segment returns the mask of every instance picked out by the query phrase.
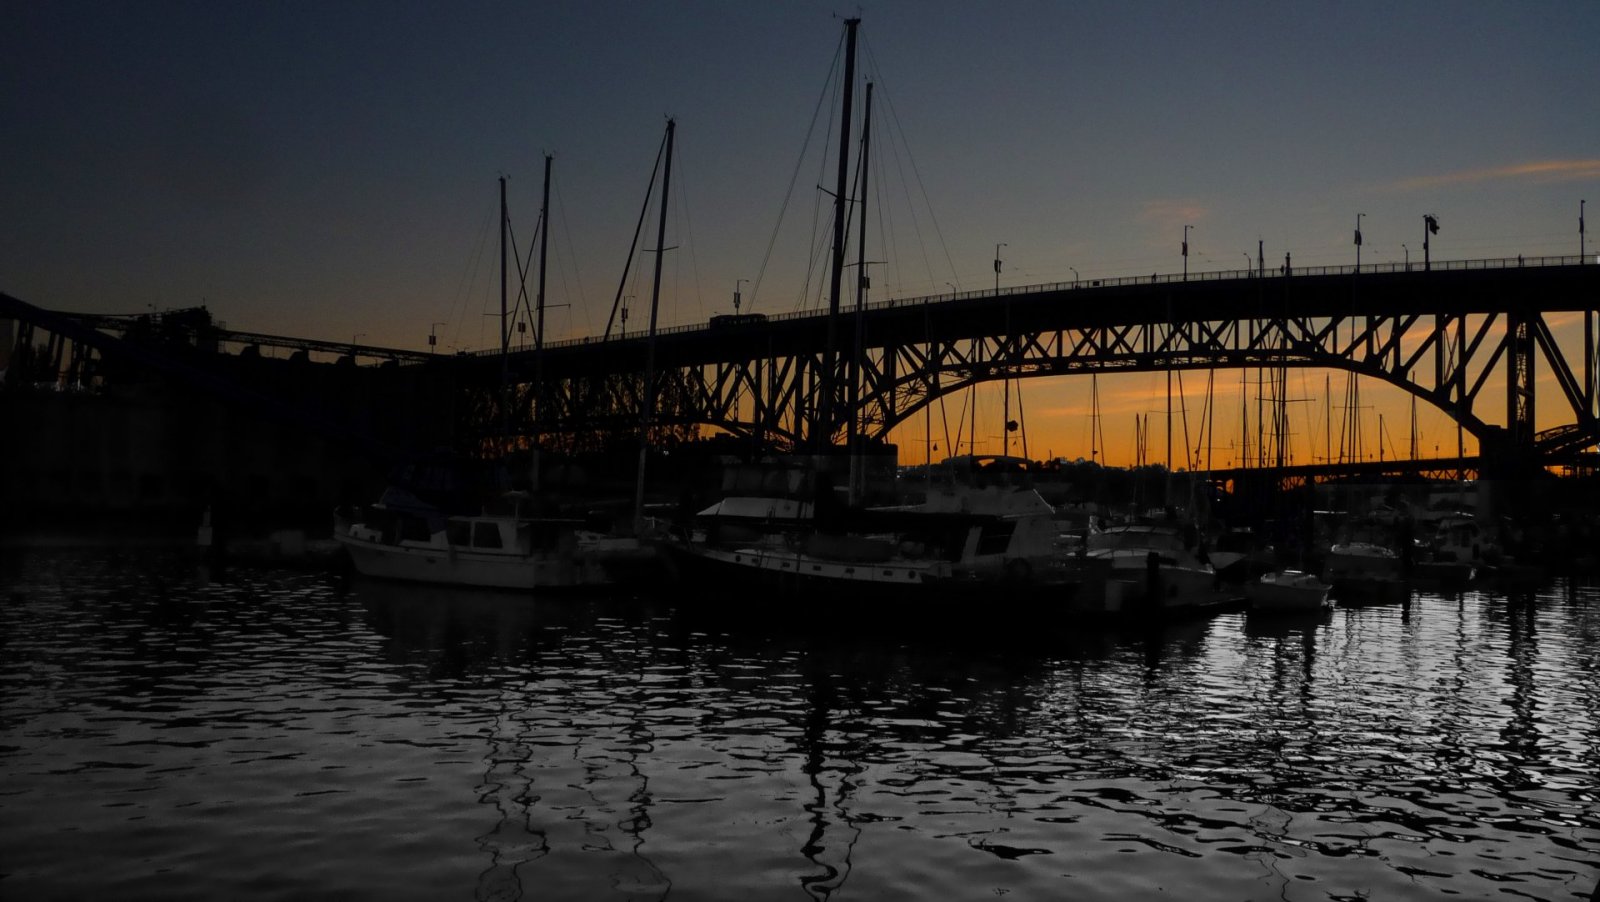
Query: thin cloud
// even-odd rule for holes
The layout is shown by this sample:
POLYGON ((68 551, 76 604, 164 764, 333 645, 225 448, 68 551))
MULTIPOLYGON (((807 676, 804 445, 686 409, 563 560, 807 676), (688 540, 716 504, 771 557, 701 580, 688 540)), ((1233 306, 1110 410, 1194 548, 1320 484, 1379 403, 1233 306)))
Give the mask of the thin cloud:
POLYGON ((1469 170, 1402 180, 1391 185, 1394 190, 1407 191, 1501 180, 1529 180, 1544 183, 1600 179, 1600 159, 1584 160, 1557 160, 1528 162, 1487 169, 1469 170))
POLYGON ((1201 202, 1190 199, 1164 199, 1144 202, 1139 213, 1139 221, 1169 228, 1175 226, 1179 228, 1185 224, 1194 224, 1207 216, 1208 210, 1201 202))

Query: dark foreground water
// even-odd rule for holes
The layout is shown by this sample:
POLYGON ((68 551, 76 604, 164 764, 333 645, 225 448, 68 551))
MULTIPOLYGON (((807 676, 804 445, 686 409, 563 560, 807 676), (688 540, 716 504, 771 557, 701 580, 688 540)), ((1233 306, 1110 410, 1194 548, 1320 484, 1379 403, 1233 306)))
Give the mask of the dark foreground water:
POLYGON ((1004 621, 1003 599, 988 600, 969 624, 860 630, 846 614, 738 624, 688 614, 689 599, 540 602, 338 582, 327 575, 239 569, 212 580, 174 553, 6 550, 0 561, 0 894, 7 899, 949 899, 1588 899, 1600 871, 1600 589, 1562 585, 1515 597, 1479 592, 1335 612, 1310 622, 1268 624, 1238 613, 1150 632, 972 627, 1004 621))

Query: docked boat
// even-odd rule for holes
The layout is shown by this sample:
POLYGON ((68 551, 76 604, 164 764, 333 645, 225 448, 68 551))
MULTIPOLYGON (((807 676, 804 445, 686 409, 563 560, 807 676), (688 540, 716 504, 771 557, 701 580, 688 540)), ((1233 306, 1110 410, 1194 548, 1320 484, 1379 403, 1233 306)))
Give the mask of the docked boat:
POLYGON ((1387 546, 1366 542, 1344 542, 1331 545, 1325 558, 1325 576, 1333 578, 1348 576, 1397 576, 1400 572, 1400 560, 1398 554, 1387 546))
POLYGON ((1376 543, 1353 541, 1332 544, 1329 548, 1324 560, 1323 580, 1332 585, 1334 596, 1343 602, 1379 602, 1405 600, 1411 590, 1405 579, 1400 557, 1394 550, 1376 543))
POLYGON ((1244 586, 1244 591, 1253 611, 1266 612, 1296 612, 1317 611, 1330 605, 1331 584, 1323 581, 1314 574, 1297 570, 1286 570, 1264 574, 1244 586))
POLYGON ((1086 593, 1081 602, 1087 613, 1109 614, 1166 613, 1195 613, 1241 602, 1242 596, 1226 587, 1210 562, 1201 558, 1176 527, 1158 524, 1135 524, 1090 531, 1086 538, 1085 562, 1098 566, 1101 578, 1093 581, 1099 593, 1086 593))
POLYGON ((475 516, 449 516, 400 489, 389 489, 380 501, 354 516, 336 520, 335 538, 348 554, 355 571, 367 577, 455 586, 531 591, 566 590, 612 585, 625 580, 654 557, 652 549, 637 540, 617 540, 589 527, 583 519, 536 515, 528 492, 507 492, 475 516))
POLYGON ((856 599, 879 602, 896 601, 977 600, 985 587, 1008 586, 1018 589, 1064 586, 1055 549, 1054 509, 1031 489, 960 487, 933 493, 915 506, 833 510, 817 516, 812 504, 779 498, 729 497, 697 513, 685 532, 661 544, 687 582, 746 600, 754 592, 819 599, 856 599))

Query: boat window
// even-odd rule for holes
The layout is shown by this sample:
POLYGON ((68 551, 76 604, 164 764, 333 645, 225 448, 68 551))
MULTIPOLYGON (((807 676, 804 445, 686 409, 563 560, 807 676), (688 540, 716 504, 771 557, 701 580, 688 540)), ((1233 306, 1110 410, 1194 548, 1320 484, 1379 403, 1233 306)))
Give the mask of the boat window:
POLYGON ((471 522, 464 520, 450 520, 447 527, 447 538, 450 545, 465 547, 470 547, 471 541, 471 522))
POLYGON ((480 548, 499 548, 503 547, 500 531, 497 523, 481 521, 474 524, 473 546, 480 548))
POLYGON ((1015 521, 1003 520, 983 525, 981 530, 976 551, 980 554, 999 554, 1005 552, 1009 546, 1011 538, 1015 530, 1015 521))
POLYGON ((430 536, 427 522, 425 518, 413 516, 407 516, 401 522, 400 538, 405 540, 425 542, 429 540, 430 536))

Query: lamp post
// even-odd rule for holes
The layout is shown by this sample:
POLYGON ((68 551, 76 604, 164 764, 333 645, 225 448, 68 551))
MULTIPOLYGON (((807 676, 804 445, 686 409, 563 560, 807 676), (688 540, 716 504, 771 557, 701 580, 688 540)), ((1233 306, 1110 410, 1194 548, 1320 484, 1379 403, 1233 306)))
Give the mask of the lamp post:
MULTIPOLYGON (((1009 456, 1009 378, 1005 378, 1003 383, 1002 452, 1004 456, 1009 456)), ((999 279, 1002 266, 1000 255, 1000 248, 1008 245, 1004 243, 997 243, 994 262, 995 280, 995 293, 998 298, 999 286, 999 279)), ((1006 309, 1007 314, 1006 341, 1009 342, 1009 304, 1006 309)))
POLYGON ((1408 246, 1403 243, 1402 247, 1405 257, 1405 270, 1409 272, 1409 253, 1408 246))
POLYGON ((1069 266, 1069 268, 1074 274, 1074 287, 1077 287, 1080 280, 1078 272, 1074 267, 1069 266))
POLYGON ((946 282, 945 285, 950 288, 951 294, 951 299, 953 300, 958 292, 955 287, 951 282, 946 282))
POLYGON ((1584 211, 1585 200, 1580 199, 1579 233, 1580 235, 1580 265, 1585 262, 1586 252, 1586 241, 1584 211))
POLYGON ((1431 271, 1431 262, 1430 235, 1439 232, 1439 224, 1436 216, 1432 214, 1424 214, 1424 221, 1425 226, 1424 235, 1425 271, 1431 271))
POLYGON ((1246 252, 1241 252, 1246 260, 1246 273, 1253 273, 1253 267, 1250 255, 1246 252))
POLYGON ((437 342, 436 329, 437 325, 448 324, 443 322, 430 323, 430 332, 428 339, 429 353, 432 354, 435 352, 437 342))
POLYGON ((733 302, 734 312, 737 316, 740 310, 742 297, 741 296, 740 286, 749 279, 737 279, 735 289, 733 296, 733 302))
POLYGON ((1187 237, 1192 226, 1186 224, 1184 227, 1183 239, 1181 247, 1181 251, 1183 259, 1183 278, 1187 280, 1187 266, 1189 253, 1189 249, 1187 237))
POLYGON ((1359 273, 1361 262, 1361 249, 1363 242, 1362 234, 1360 228, 1361 220, 1364 216, 1364 213, 1358 213, 1356 227, 1354 234, 1354 243, 1356 250, 1356 272, 1359 273))

